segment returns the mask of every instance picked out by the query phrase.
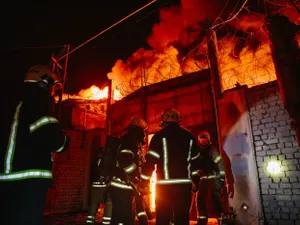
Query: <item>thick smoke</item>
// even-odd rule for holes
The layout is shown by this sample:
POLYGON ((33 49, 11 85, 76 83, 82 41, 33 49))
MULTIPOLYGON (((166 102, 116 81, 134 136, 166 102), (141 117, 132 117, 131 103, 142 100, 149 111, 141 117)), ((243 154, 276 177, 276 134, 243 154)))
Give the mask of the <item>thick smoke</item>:
POLYGON ((160 10, 160 22, 153 26, 152 33, 147 40, 150 46, 151 46, 155 49, 163 49, 172 44, 176 42, 181 41, 183 36, 188 36, 191 40, 182 44, 188 44, 194 41, 198 38, 198 34, 202 31, 208 27, 204 25, 208 23, 211 24, 220 14, 226 2, 225 0, 181 0, 181 6, 174 6, 166 8, 160 10), (188 34, 193 32, 193 36, 188 34))
MULTIPOLYGON (((194 72, 208 67, 206 53, 205 31, 211 26, 221 22, 231 17, 237 12, 241 5, 242 1, 233 1, 221 0, 181 0, 181 4, 160 9, 160 22, 154 25, 152 29, 152 33, 147 39, 148 44, 152 47, 153 50, 139 49, 129 58, 125 61, 117 60, 112 70, 108 75, 108 78, 113 80, 113 86, 121 92, 124 96, 138 89, 143 86, 158 82, 188 73, 194 72)), ((222 82, 230 88, 235 82, 246 83, 250 86, 259 83, 267 82, 276 78, 271 76, 274 69, 272 63, 267 35, 262 27, 266 14, 251 11, 251 5, 248 5, 235 19, 223 26, 218 27, 217 32, 220 53, 219 57, 221 70, 222 82), (252 76, 256 76, 255 81, 252 77, 248 83, 248 76, 252 76)), ((290 7, 286 7, 282 13, 286 14, 293 22, 299 20, 295 10, 290 7)), ((278 6, 269 4, 267 9, 269 12, 280 11, 278 6)))

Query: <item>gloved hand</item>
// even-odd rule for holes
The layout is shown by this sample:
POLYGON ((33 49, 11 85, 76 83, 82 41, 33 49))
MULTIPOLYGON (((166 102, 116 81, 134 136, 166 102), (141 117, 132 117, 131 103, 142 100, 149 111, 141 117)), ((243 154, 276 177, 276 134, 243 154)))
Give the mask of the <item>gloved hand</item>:
POLYGON ((230 199, 231 197, 231 200, 234 196, 234 185, 232 184, 227 184, 227 192, 230 199))

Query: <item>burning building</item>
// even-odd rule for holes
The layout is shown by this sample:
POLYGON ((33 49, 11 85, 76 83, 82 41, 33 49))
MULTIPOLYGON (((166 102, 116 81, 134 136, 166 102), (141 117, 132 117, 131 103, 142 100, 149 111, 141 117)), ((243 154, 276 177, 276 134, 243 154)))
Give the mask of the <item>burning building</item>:
MULTIPOLYGON (((291 70, 280 70, 280 64, 274 54, 279 54, 274 46, 284 42, 272 39, 271 44, 268 32, 262 28, 264 24, 264 16, 257 14, 239 16, 239 23, 231 24, 236 33, 227 33, 225 37, 213 41, 215 49, 207 49, 210 39, 204 38, 203 27, 199 29, 199 21, 203 21, 205 14, 188 18, 196 13, 187 13, 197 9, 188 3, 193 1, 182 1, 182 8, 174 7, 161 10, 161 23, 154 26, 152 35, 148 40, 153 50, 139 49, 126 61, 118 60, 108 76, 113 82, 114 98, 120 100, 113 103, 108 114, 106 114, 107 104, 106 96, 92 100, 82 96, 67 100, 63 104, 62 120, 66 131, 70 134, 72 141, 69 152, 57 158, 54 168, 54 176, 57 186, 49 194, 48 208, 53 212, 86 210, 89 201, 90 165, 95 149, 104 144, 105 138, 106 119, 110 121, 110 130, 112 134, 120 135, 132 116, 142 116, 149 124, 149 139, 159 128, 160 113, 167 107, 174 107, 182 113, 182 124, 195 134, 204 129, 212 133, 213 142, 228 155, 232 172, 235 179, 235 197, 229 201, 236 211, 241 224, 260 224, 264 219, 273 224, 295 223, 300 209, 299 200, 300 189, 299 152, 296 133, 292 128, 291 122, 282 93, 281 84, 278 84, 277 77, 283 78, 282 73, 288 76, 291 70), (177 21, 171 36, 164 33, 175 18, 177 21), (188 45, 192 50, 183 56, 179 48, 188 45), (211 57, 207 58, 207 51, 212 51, 215 55, 215 65, 211 57), (216 76, 218 76, 220 90, 216 89, 216 76), (182 44, 176 47, 172 44, 177 41, 182 44), (186 29, 190 31, 188 39, 185 33, 186 29), (221 92, 221 96, 215 96, 217 91, 221 92), (247 205, 247 211, 243 206, 247 205)), ((294 40, 300 36, 294 35, 294 40)))
MULTIPOLYGON (((289 157, 297 157, 297 148, 295 135, 288 123, 289 117, 283 106, 276 81, 250 88, 243 86, 226 91, 222 100, 219 100, 219 113, 217 118, 213 102, 212 90, 210 84, 210 70, 203 71, 165 81, 142 88, 137 91, 114 103, 111 108, 111 132, 117 135, 121 133, 132 116, 141 116, 147 119, 149 126, 149 141, 154 132, 159 129, 160 112, 167 106, 172 106, 181 111, 183 118, 183 124, 195 134, 204 128, 212 133, 213 142, 218 143, 218 130, 221 135, 221 144, 231 160, 232 171, 236 181, 235 187, 236 193, 232 203, 240 215, 249 215, 250 219, 260 220, 262 215, 262 200, 271 197, 272 187, 276 185, 281 187, 280 180, 285 181, 296 176, 297 171, 287 165, 290 160, 289 157), (273 175, 266 171, 268 162, 280 161, 281 171, 277 174, 273 175), (244 147, 233 149, 232 140, 240 137, 245 137, 244 147), (246 213, 240 207, 244 202, 250 207, 246 213)), ((52 199, 51 208, 52 212, 59 211, 85 210, 89 201, 90 164, 94 150, 105 142, 105 132, 104 127, 106 114, 98 115, 94 112, 89 112, 89 109, 106 107, 106 99, 103 100, 69 100, 64 103, 66 108, 73 108, 69 113, 69 119, 64 121, 71 121, 72 126, 65 127, 72 139, 72 143, 69 151, 66 155, 58 156, 55 164, 56 170, 54 179, 57 183, 56 189, 52 190, 52 199), (96 118, 89 126, 84 126, 84 120, 91 121, 96 118)), ((295 195, 278 193, 278 198, 291 198, 295 195)), ((278 190, 286 191, 291 189, 283 187, 278 190)), ((281 200, 287 204, 289 200, 281 200)), ((276 210, 277 205, 273 205, 276 210)))

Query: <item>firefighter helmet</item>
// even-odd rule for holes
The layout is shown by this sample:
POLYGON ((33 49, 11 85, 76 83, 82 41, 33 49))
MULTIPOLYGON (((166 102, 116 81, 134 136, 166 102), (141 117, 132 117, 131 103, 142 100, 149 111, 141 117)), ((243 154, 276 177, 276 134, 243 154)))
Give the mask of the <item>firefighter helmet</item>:
POLYGON ((200 143, 200 139, 204 139, 204 138, 208 140, 209 144, 211 141, 210 135, 208 131, 203 131, 199 133, 198 136, 198 140, 200 143))
POLYGON ((172 122, 179 123, 181 119, 180 116, 179 112, 176 110, 172 108, 168 108, 170 109, 166 109, 162 114, 161 117, 161 121, 164 122, 172 122))
POLYGON ((31 67, 26 74, 26 76, 24 82, 34 82, 38 83, 42 82, 43 83, 47 86, 53 91, 62 89, 62 85, 60 81, 58 76, 49 68, 45 66, 41 65, 36 65, 32 67, 31 67))
POLYGON ((131 120, 129 125, 133 125, 141 128, 144 130, 147 130, 148 126, 146 122, 146 121, 141 118, 137 117, 133 117, 131 120))

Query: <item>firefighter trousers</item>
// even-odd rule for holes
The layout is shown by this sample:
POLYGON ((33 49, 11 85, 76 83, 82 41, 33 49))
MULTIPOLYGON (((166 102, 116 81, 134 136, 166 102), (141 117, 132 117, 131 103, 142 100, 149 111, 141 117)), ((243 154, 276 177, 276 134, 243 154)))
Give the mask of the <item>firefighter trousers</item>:
POLYGON ((136 216, 138 220, 138 224, 141 225, 148 225, 148 218, 147 213, 145 207, 145 205, 143 203, 143 197, 135 197, 133 203, 134 201, 135 214, 134 218, 136 216))
POLYGON ((111 217, 112 205, 110 196, 108 192, 108 186, 104 184, 101 184, 93 183, 91 190, 91 201, 89 206, 88 215, 85 222, 87 224, 94 224, 96 214, 100 204, 105 204, 104 212, 102 220, 102 224, 110 224, 111 220, 111 217))
POLYGON ((43 225, 43 214, 46 202, 48 189, 50 186, 50 181, 43 179, 25 179, 25 180, 5 182, 1 182, 0 185, 1 205, 0 216, 2 223, 0 224, 11 225, 22 225, 26 224, 35 225, 43 225))
MULTIPOLYGON (((196 194, 196 199, 197 219, 198 221, 202 220, 207 221, 208 217, 207 212, 207 201, 212 200, 215 207, 216 207, 218 220, 224 210, 224 208, 222 202, 222 198, 221 194, 222 192, 223 182, 218 179, 201 179, 199 183, 199 189, 196 194), (211 196, 208 196, 209 190, 210 192, 211 196)), ((202 223, 205 224, 207 223, 202 223)))
POLYGON ((113 208, 112 209, 112 216, 111 225, 120 225, 118 224, 127 225, 133 225, 134 221, 133 216, 133 210, 132 206, 133 202, 134 194, 133 190, 129 189, 125 189, 112 186, 110 186, 109 192, 111 195, 113 208))
POLYGON ((189 210, 191 202, 191 188, 192 188, 191 184, 175 184, 161 185, 161 184, 156 186, 156 225, 167 225, 171 222, 176 225, 189 225, 189 210))

